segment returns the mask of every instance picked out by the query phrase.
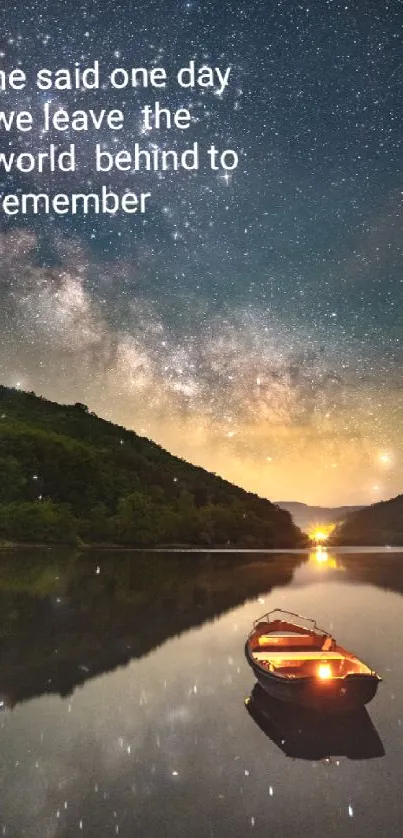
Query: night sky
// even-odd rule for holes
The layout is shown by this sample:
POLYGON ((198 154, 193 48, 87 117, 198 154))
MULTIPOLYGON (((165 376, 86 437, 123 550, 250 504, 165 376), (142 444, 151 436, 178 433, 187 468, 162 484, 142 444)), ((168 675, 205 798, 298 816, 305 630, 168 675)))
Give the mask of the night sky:
POLYGON ((403 492, 403 413, 402 364, 403 252, 403 6, 399 0, 305 2, 261 0, 158 2, 65 2, 43 0, 8 6, 0 27, 0 69, 24 68, 31 82, 24 91, 1 93, 1 109, 30 108, 37 115, 45 102, 69 108, 114 107, 125 110, 125 131, 43 137, 38 127, 26 134, 0 132, 1 150, 46 150, 50 141, 76 142, 81 165, 73 175, 0 174, 1 192, 91 190, 106 184, 118 190, 151 191, 150 208, 146 215, 0 217, 0 383, 34 391, 61 403, 83 402, 100 415, 155 440, 170 451, 273 500, 296 500, 323 504, 367 503, 403 492), (33 82, 36 69, 91 65, 97 58, 106 72, 114 67, 162 66, 172 73, 190 61, 231 69, 230 84, 220 97, 215 90, 180 91, 174 84, 165 90, 36 91, 33 82), (189 146, 194 142, 238 150, 239 166, 231 176, 205 170, 195 173, 93 173, 90 163, 96 141, 115 152, 141 142, 144 148, 189 146), (189 107, 193 123, 187 131, 142 132, 138 108, 157 99, 172 108, 189 107))

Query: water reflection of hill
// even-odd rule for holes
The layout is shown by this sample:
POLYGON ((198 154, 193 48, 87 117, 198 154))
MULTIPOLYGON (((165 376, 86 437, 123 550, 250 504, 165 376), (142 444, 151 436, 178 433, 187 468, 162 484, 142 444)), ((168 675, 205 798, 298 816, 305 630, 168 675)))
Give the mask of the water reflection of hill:
POLYGON ((286 585, 291 581, 295 568, 307 559, 304 555, 186 554, 109 553, 99 556, 55 555, 50 550, 29 555, 2 552, 0 564, 0 698, 7 706, 46 693, 66 695, 89 678, 128 663, 131 659, 142 657, 172 637, 208 621, 273 587, 286 585))
POLYGON ((309 565, 316 566, 324 572, 343 571, 345 582, 357 582, 374 585, 379 588, 397 593, 403 594, 403 552, 351 552, 335 553, 332 549, 326 550, 321 549, 312 552, 309 557, 309 565))
POLYGON ((384 553, 348 554, 343 555, 342 560, 349 579, 357 582, 361 582, 373 585, 379 588, 401 594, 403 594, 403 553, 384 553))

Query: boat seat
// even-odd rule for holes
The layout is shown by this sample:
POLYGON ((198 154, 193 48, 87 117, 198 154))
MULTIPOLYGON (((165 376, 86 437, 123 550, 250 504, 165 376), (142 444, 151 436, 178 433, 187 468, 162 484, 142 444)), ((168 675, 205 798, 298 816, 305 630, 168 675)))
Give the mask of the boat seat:
POLYGON ((313 636, 304 634, 290 633, 280 633, 272 634, 258 634, 257 641, 259 647, 269 648, 278 646, 291 648, 295 647, 299 649, 309 648, 318 649, 331 649, 333 642, 332 638, 325 638, 325 642, 320 636, 313 636))
POLYGON ((253 656, 256 660, 260 661, 266 660, 275 662, 280 660, 289 661, 294 660, 299 661, 322 660, 326 661, 331 660, 343 661, 346 657, 338 652, 328 651, 330 652, 316 651, 299 652, 293 651, 275 650, 271 650, 253 651, 253 656))

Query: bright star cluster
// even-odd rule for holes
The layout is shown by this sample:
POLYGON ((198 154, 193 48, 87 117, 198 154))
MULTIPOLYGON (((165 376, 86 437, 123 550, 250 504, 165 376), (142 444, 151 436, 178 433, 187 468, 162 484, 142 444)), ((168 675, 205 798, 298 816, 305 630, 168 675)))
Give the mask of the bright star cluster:
MULTIPOLYGON (((33 87, 1 94, 1 108, 28 108, 38 115, 45 101, 68 109, 121 107, 125 113, 124 141, 107 130, 63 140, 76 142, 82 168, 72 174, 0 174, 0 190, 92 190, 104 183, 118 190, 151 188, 151 209, 143 216, 71 216, 0 219, 0 380, 63 402, 81 401, 101 415, 154 439, 172 451, 268 498, 330 504, 371 502, 403 491, 402 266, 403 11, 397 0, 382 8, 329 0, 317 12, 309 3, 257 0, 229 2, 120 2, 85 0, 80 7, 47 1, 10 5, 2 15, 0 68, 23 67, 31 81, 39 67, 57 68, 100 61, 103 67, 163 66, 172 72, 192 60, 232 70, 227 91, 167 89, 159 98, 170 108, 188 107, 193 118, 185 142, 237 149, 240 163, 234 172, 177 172, 96 174, 90 166, 95 141, 112 152, 140 141, 149 150, 183 144, 182 132, 142 132, 138 109, 154 97, 148 90, 39 92, 33 87)), ((1 146, 36 152, 46 150, 50 140, 39 129, 26 134, 0 134, 1 146)))

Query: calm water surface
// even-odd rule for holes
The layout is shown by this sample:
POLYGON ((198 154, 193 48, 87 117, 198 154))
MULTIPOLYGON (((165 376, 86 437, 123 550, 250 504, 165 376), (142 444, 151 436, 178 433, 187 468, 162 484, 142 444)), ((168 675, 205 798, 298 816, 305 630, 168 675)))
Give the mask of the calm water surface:
POLYGON ((282 835, 286 836, 401 837, 403 817, 403 679, 402 660, 403 590, 403 553, 221 554, 102 554, 86 556, 23 552, 0 553, 0 756, 1 788, 0 835, 74 838, 189 836, 200 838, 282 835), (253 619, 276 606, 313 617, 385 678, 367 712, 352 726, 338 722, 311 728, 295 717, 265 714, 255 692, 248 710, 244 703, 254 689, 254 677, 244 658, 244 641, 253 619))

